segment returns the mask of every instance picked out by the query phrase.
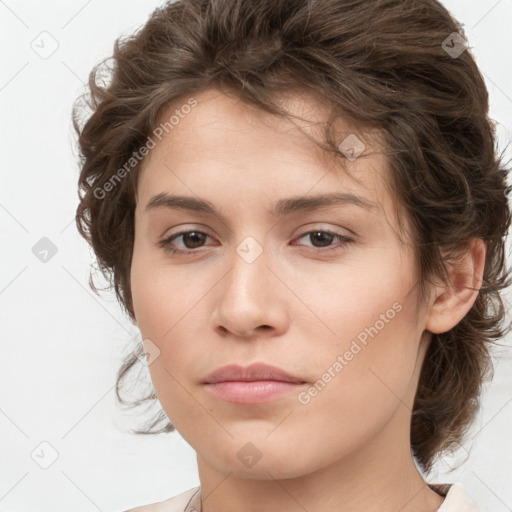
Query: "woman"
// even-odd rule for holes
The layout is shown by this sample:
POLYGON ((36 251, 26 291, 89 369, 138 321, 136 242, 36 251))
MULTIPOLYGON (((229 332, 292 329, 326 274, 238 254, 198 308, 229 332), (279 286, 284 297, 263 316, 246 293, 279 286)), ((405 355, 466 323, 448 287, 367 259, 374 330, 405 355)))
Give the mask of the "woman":
POLYGON ((159 401, 164 412, 149 424, 147 432, 178 431, 197 453, 200 485, 166 501, 133 509, 148 511, 325 511, 456 512, 479 510, 461 486, 431 482, 425 478, 437 458, 451 445, 462 440, 478 409, 479 390, 491 364, 489 345, 505 335, 501 290, 509 284, 503 242, 510 224, 505 170, 496 153, 485 85, 458 25, 437 1, 291 0, 178 0, 156 10, 139 33, 115 45, 110 83, 99 85, 93 69, 90 82, 93 112, 82 127, 74 112, 82 160, 77 227, 93 248, 104 273, 111 276, 118 299, 140 331, 142 341, 118 372, 118 393, 128 371, 142 360, 148 366, 155 392, 145 398, 159 401))

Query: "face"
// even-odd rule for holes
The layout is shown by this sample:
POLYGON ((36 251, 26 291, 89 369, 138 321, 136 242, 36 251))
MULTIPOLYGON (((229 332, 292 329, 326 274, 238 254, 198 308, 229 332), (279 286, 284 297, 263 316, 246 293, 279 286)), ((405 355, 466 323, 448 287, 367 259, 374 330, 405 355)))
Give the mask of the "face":
MULTIPOLYGON (((302 97, 290 98, 289 111, 312 120, 293 123, 263 113, 234 98, 212 89, 195 96, 194 108, 172 107, 165 119, 179 109, 179 122, 164 134, 145 159, 138 184, 131 283, 135 317, 150 358, 149 370, 160 403, 173 424, 204 462, 220 471, 260 478, 290 478, 325 467, 375 443, 392 423, 394 436, 408 437, 410 414, 422 355, 422 337, 425 321, 417 307, 417 275, 411 249, 400 244, 394 219, 394 205, 386 187, 387 166, 384 154, 367 139, 365 153, 354 159, 327 157, 297 126, 314 136, 323 116, 319 104, 309 110, 302 97), (204 384, 205 377, 229 363, 246 367, 255 362, 279 367, 296 378, 300 383, 204 384), (337 193, 339 201, 307 203, 311 198, 337 193), (163 198, 165 194, 190 198, 186 204, 163 198), (254 465, 247 464, 246 454, 261 459, 254 465), (205 201, 210 207, 192 208, 197 201, 205 201)), ((340 127, 340 143, 351 131, 340 127)))

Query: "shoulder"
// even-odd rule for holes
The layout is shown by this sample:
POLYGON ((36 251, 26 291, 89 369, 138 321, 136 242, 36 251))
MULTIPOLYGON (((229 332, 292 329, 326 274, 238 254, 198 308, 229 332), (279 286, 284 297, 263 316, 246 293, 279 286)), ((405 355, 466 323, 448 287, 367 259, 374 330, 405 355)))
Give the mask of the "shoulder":
POLYGON ((187 508, 188 505, 195 503, 200 495, 200 487, 198 486, 170 498, 169 499, 151 504, 141 506, 124 511, 127 512, 200 512, 200 507, 196 507, 192 506, 187 508))
POLYGON ((437 512, 482 512, 478 505, 469 498, 462 484, 458 483, 454 483, 443 486, 447 491, 443 502, 437 512))

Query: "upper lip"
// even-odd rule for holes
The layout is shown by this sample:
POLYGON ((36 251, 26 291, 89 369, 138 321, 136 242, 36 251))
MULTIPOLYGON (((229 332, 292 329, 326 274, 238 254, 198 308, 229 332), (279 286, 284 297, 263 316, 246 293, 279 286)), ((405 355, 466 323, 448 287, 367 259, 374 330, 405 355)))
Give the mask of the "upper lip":
POLYGON ((288 373, 280 368, 262 363, 253 363, 247 367, 243 367, 239 365, 232 364, 221 367, 212 372, 205 378, 204 383, 213 383, 229 381, 251 381, 272 380, 296 383, 304 383, 305 381, 288 373))

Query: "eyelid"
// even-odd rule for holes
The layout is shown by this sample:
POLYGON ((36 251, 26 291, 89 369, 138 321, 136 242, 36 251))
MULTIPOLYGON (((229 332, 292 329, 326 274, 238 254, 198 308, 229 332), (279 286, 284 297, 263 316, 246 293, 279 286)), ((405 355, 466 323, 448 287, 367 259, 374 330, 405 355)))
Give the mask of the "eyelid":
POLYGON ((333 236, 338 242, 333 245, 331 245, 324 247, 304 246, 308 249, 320 255, 323 253, 327 253, 331 251, 341 250, 345 245, 352 243, 355 241, 353 237, 331 230, 318 228, 316 229, 311 229, 304 232, 298 236, 294 238, 294 241, 302 238, 317 232, 327 233, 333 236))
MULTIPOLYGON (((310 228, 303 232, 302 229, 307 229, 303 226, 308 226, 308 224, 304 224, 295 230, 300 233, 293 235, 294 239, 301 237, 312 232, 318 231, 327 232, 334 235, 349 238, 357 236, 353 231, 347 228, 343 228, 348 234, 338 232, 334 229, 330 227, 326 227, 323 225, 310 228)), ((194 226, 180 225, 178 231, 163 236, 162 241, 168 240, 174 236, 186 234, 192 231, 200 232, 209 236, 215 238, 207 227, 199 224, 194 226)))
POLYGON ((203 225, 199 224, 194 224, 196 225, 191 224, 187 225, 188 224, 181 224, 183 225, 176 226, 169 231, 168 229, 161 238, 163 240, 167 240, 175 236, 185 234, 193 231, 196 232, 200 232, 205 234, 211 237, 215 237, 212 234, 210 229, 203 225))
MULTIPOLYGON (((323 232, 333 236, 337 243, 323 247, 305 246, 302 244, 298 244, 319 255, 333 251, 341 250, 347 245, 355 242, 355 238, 325 227, 316 227, 303 231, 294 237, 292 243, 314 233, 323 232)), ((168 235, 158 242, 158 246, 168 253, 181 255, 192 255, 197 254, 203 251, 204 246, 193 249, 176 249, 171 245, 174 240, 192 232, 200 233, 212 239, 216 237, 209 234, 208 230, 201 228, 200 229, 189 227, 181 227, 180 231, 175 232, 168 235)))
MULTIPOLYGON (((182 228, 181 230, 167 235, 158 241, 158 245, 163 248, 170 247, 170 245, 174 240, 192 232, 195 232, 203 234, 210 238, 215 238, 206 230, 202 228, 201 229, 191 228, 182 228)), ((176 252, 186 252, 191 254, 198 251, 200 251, 204 248, 202 247, 195 249, 176 249, 176 252)))
POLYGON ((299 233, 305 234, 316 231, 325 231, 333 234, 340 235, 348 237, 355 237, 358 235, 353 231, 346 227, 336 226, 330 223, 321 222, 315 223, 308 222, 298 227, 295 231, 299 233))

